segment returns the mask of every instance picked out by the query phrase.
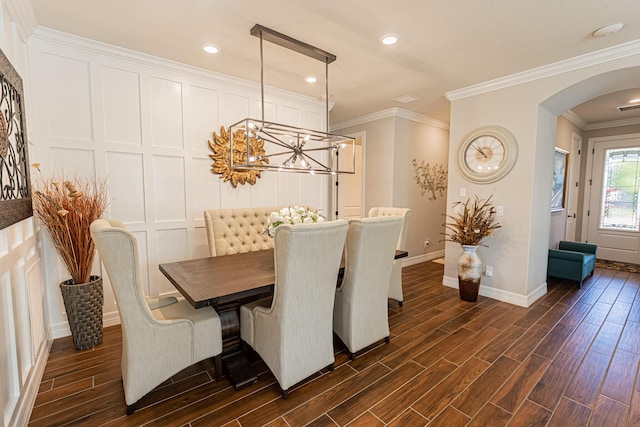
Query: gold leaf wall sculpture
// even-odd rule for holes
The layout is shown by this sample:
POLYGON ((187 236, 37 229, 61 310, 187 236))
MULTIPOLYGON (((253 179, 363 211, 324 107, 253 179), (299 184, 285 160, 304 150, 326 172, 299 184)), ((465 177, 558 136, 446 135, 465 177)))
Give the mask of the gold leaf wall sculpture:
MULTIPOLYGON (((214 154, 209 154, 210 158, 214 160, 212 167, 212 172, 220 175, 224 182, 230 181, 233 187, 236 188, 238 183, 243 184, 247 183, 254 185, 257 179, 261 177, 259 170, 247 170, 231 169, 230 158, 229 129, 222 126, 220 129, 220 135, 213 131, 213 136, 214 142, 208 141, 209 146, 214 154)), ((246 136, 245 129, 239 129, 233 133, 233 159, 234 163, 243 164, 247 163, 246 136)), ((249 137, 250 151, 250 155, 260 159, 254 162, 264 164, 269 162, 265 156, 264 141, 249 137)))

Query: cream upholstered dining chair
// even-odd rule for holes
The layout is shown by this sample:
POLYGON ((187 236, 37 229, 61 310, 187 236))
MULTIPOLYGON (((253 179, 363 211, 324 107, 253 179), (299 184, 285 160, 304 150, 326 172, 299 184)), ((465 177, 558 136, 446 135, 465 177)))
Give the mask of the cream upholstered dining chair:
POLYGON ((138 246, 135 238, 119 221, 100 219, 92 223, 90 229, 96 248, 108 275, 116 300, 121 321, 123 346, 121 366, 125 398, 128 416, 136 410, 136 403, 150 391, 176 373, 202 360, 214 357, 216 380, 221 378, 221 363, 222 341, 221 323, 218 315, 212 307, 195 310, 185 299, 165 306, 161 301, 158 308, 151 310, 145 298, 139 272, 138 246))
POLYGON ((241 306, 240 313, 241 338, 259 354, 275 376, 283 392, 283 398, 287 398, 290 387, 325 367, 333 368, 334 357, 332 323, 332 317, 336 284, 348 226, 345 220, 292 225, 284 224, 277 227, 274 239, 275 286, 273 299, 269 298, 241 306))
MULTIPOLYGON (((173 304, 178 302, 177 298, 172 296, 166 297, 146 297, 147 304, 151 310, 173 304)), ((113 227, 117 227, 121 228, 126 229, 126 225, 122 222, 118 220, 114 219, 109 219, 108 221, 113 227)))
POLYGON ((389 341, 388 307, 387 302, 389 280, 391 276, 396 246, 402 225, 402 218, 393 216, 350 220, 345 249, 345 273, 341 285, 336 291, 333 320, 335 333, 347 347, 353 361, 357 352, 379 340, 389 341))
MULTIPOLYGON (((411 210, 406 208, 386 207, 375 207, 370 209, 368 216, 370 217, 389 216, 399 216, 403 218, 403 223, 399 238, 398 239, 396 249, 405 251, 405 245, 409 219, 411 210)), ((393 265, 389 288, 388 298, 398 301, 399 305, 403 305, 402 269, 402 259, 395 259, 393 265)))

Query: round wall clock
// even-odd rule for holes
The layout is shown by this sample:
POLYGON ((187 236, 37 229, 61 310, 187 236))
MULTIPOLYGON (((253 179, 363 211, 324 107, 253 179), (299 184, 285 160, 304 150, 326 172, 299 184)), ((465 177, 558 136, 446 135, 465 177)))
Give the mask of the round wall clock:
POLYGON ((461 171, 468 180, 477 183, 491 183, 503 178, 514 167, 518 153, 518 147, 514 136, 505 128, 498 126, 486 126, 477 129, 468 135, 460 147, 458 161, 461 171))

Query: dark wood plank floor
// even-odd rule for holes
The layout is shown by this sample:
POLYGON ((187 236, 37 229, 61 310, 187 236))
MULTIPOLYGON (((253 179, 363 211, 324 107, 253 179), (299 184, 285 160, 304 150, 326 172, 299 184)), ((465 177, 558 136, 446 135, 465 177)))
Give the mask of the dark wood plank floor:
POLYGON ((579 290, 574 283, 551 280, 548 293, 528 309, 481 297, 477 304, 460 301, 456 290, 441 286, 443 266, 430 261, 403 269, 406 298, 403 308, 390 302, 391 343, 378 345, 352 362, 338 343, 335 372, 321 372, 292 391, 288 400, 283 400, 273 377, 259 360, 254 366, 259 373, 259 382, 237 393, 225 380, 214 382, 213 362, 202 362, 176 375, 146 397, 146 406, 127 418, 120 373, 121 336, 120 327, 106 328, 103 344, 92 350, 74 351, 70 337, 54 341, 30 422, 32 426, 72 425, 77 426, 262 426, 343 426, 490 426, 640 426, 640 382, 637 377, 640 358, 640 274, 599 269, 579 290))

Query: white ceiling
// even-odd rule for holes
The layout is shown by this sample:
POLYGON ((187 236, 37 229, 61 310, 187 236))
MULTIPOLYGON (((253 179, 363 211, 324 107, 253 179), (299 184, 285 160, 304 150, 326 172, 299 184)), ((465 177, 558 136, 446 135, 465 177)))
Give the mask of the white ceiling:
MULTIPOLYGON (((378 0, 126 0, 93 1, 89 0, 31 0, 40 25, 73 34, 249 80, 260 81, 259 40, 249 34, 250 27, 257 23, 337 55, 337 60, 329 66, 330 100, 336 104, 331 113, 332 124, 392 107, 401 108, 444 121, 449 121, 449 102, 443 97, 446 92, 620 44, 640 38, 640 6, 637 0, 518 0, 400 0, 385 2, 378 0), (590 35, 598 27, 621 21, 626 25, 618 34, 596 39, 590 35), (380 36, 390 32, 397 33, 401 39, 395 46, 384 46, 379 41, 380 36), (214 56, 205 54, 199 46, 208 42, 220 46, 222 51, 214 56), (419 97, 418 101, 402 105, 392 99, 409 94, 419 97)), ((264 42, 265 84, 317 97, 324 95, 324 64, 264 42), (319 83, 311 85, 302 80, 309 73, 320 77, 319 83)), ((585 105, 573 110, 588 123, 640 116, 640 109, 630 113, 604 111, 604 106, 627 102, 626 95, 614 94, 593 106, 585 105)))

